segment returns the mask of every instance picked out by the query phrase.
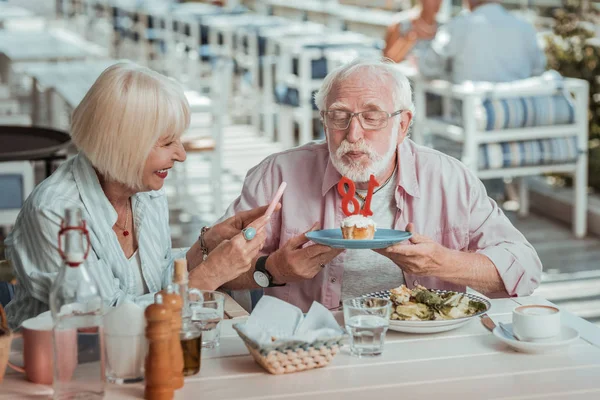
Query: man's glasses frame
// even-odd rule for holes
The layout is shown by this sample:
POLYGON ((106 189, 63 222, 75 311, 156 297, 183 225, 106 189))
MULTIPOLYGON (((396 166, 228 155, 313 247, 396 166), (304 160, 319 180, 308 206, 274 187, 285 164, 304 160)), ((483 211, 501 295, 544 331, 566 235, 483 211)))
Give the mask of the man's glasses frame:
POLYGON ((406 111, 401 109, 391 113, 381 110, 370 110, 354 113, 341 110, 330 110, 322 112, 322 117, 326 126, 330 129, 341 130, 347 130, 353 118, 357 116, 360 124, 363 129, 367 131, 378 130, 387 127, 389 119, 406 111), (369 113, 377 113, 383 117, 377 121, 381 121, 381 123, 375 126, 369 126, 365 121, 364 115, 369 113), (346 126, 334 124, 330 117, 334 113, 346 113, 346 126))

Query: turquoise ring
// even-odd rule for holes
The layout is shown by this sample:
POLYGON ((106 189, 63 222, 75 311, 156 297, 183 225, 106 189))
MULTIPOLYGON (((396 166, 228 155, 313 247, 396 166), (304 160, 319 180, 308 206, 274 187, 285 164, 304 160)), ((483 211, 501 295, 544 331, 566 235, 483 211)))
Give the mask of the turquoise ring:
POLYGON ((256 229, 252 227, 247 227, 249 228, 242 229, 242 231, 244 238, 248 241, 252 240, 256 235, 256 229))

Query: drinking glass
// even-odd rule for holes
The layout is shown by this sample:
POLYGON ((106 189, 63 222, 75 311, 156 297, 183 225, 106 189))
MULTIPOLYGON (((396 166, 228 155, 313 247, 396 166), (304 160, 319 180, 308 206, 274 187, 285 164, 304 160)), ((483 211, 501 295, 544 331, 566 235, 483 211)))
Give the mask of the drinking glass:
POLYGON ((389 325, 389 318, 391 311, 391 301, 387 299, 366 297, 345 300, 343 303, 343 309, 345 325, 347 331, 349 335, 350 345, 350 351, 352 355, 360 357, 365 356, 376 356, 381 354, 383 350, 386 332, 389 325))
POLYGON ((106 358, 106 377, 108 382, 117 384, 138 382, 144 380, 144 362, 148 345, 145 335, 141 334, 104 334, 106 358))
POLYGON ((224 317, 224 303, 225 297, 222 293, 214 291, 204 291, 196 289, 189 289, 189 305, 192 315, 191 319, 193 324, 202 331, 202 347, 207 348, 213 348, 219 346, 220 332, 220 322, 224 317))

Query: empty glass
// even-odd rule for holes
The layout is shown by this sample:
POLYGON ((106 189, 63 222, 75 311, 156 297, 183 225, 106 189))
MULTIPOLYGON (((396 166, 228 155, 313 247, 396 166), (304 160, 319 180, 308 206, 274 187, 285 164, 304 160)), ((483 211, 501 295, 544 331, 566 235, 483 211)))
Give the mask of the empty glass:
POLYGON ((222 293, 214 291, 204 291, 196 289, 191 289, 188 291, 189 297, 189 304, 192 315, 191 319, 193 324, 202 331, 202 347, 207 348, 213 348, 219 346, 220 332, 220 322, 224 316, 224 303, 225 297, 222 293))
POLYGON ((386 332, 389 325, 389 318, 391 311, 391 301, 386 299, 366 297, 362 298, 347 299, 343 303, 343 309, 345 325, 347 331, 349 335, 351 354, 359 357, 366 356, 376 356, 381 354, 383 350, 386 332))

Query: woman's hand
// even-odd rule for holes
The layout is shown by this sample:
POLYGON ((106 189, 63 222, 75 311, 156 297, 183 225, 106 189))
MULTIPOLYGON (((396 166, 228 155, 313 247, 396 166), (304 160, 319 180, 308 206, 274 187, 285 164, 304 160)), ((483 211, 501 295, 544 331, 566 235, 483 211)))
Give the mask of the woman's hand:
MULTIPOLYGON (((239 234, 241 230, 249 226, 263 216, 269 206, 267 205, 250 210, 240 212, 220 223, 210 228, 203 236, 204 242, 210 253, 221 243, 226 240, 229 240, 239 234)), ((278 211, 281 207, 279 203, 274 211, 278 211)))
MULTIPOLYGON (((270 219, 265 216, 261 216, 248 224, 245 228, 251 227, 256 229, 256 236, 250 240, 246 239, 240 228, 233 237, 222 240, 210 252, 207 258, 199 267, 190 271, 190 281, 194 283, 194 287, 203 288, 213 290, 245 273, 252 267, 252 263, 264 245, 266 238, 266 225, 270 219)), ((245 216, 239 217, 241 213, 212 228, 209 232, 231 220, 227 225, 219 227, 225 234, 232 231, 232 226, 243 226, 245 225, 233 225, 238 223, 243 224, 248 221, 248 213, 258 213, 261 209, 263 215, 267 207, 261 207, 256 209, 248 211, 245 216), (233 220, 240 217, 239 222, 233 220)))

